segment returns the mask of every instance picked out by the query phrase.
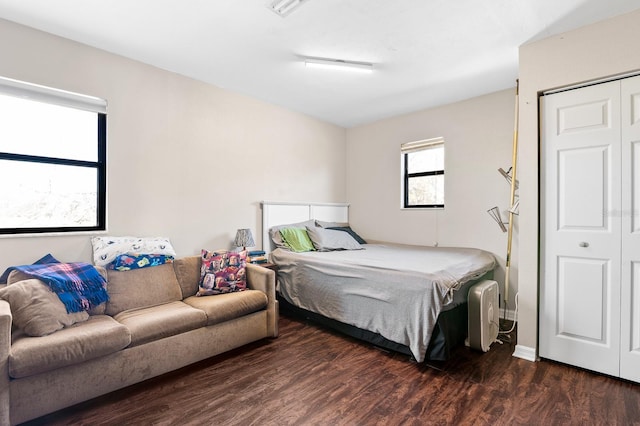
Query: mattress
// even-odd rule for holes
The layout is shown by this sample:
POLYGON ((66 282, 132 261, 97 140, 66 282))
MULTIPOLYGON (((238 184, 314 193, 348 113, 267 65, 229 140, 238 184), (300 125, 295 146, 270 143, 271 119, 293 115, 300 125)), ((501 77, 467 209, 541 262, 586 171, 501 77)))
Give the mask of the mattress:
POLYGON ((363 245, 364 250, 296 253, 281 249, 274 250, 271 254, 272 261, 278 265, 279 295, 292 305, 358 328, 376 333, 391 341, 408 347, 416 360, 422 363, 435 323, 441 311, 466 301, 466 294, 457 291, 465 284, 494 269, 495 259, 491 253, 473 248, 439 248, 383 243, 363 245))

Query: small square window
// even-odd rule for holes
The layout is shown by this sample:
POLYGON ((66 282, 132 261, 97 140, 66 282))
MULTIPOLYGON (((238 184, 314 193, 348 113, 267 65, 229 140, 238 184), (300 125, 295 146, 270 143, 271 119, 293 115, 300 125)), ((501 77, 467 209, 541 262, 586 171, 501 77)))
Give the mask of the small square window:
POLYGON ((444 207, 444 140, 440 138, 408 143, 402 145, 402 161, 404 166, 403 179, 403 208, 423 208, 444 207))

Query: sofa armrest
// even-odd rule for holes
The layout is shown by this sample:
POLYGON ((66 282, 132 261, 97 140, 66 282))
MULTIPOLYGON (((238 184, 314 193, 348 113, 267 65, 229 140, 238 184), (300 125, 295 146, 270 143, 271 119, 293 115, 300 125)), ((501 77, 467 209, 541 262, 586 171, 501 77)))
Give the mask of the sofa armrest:
POLYGON ((268 334, 273 337, 278 337, 278 329, 279 311, 278 302, 276 298, 276 286, 275 271, 253 264, 247 264, 246 268, 247 286, 252 289, 262 291, 267 295, 268 301, 267 309, 268 325, 268 334))
POLYGON ((0 299, 0 425, 10 425, 10 406, 9 383, 8 360, 11 344, 11 336, 12 316, 9 303, 0 299))

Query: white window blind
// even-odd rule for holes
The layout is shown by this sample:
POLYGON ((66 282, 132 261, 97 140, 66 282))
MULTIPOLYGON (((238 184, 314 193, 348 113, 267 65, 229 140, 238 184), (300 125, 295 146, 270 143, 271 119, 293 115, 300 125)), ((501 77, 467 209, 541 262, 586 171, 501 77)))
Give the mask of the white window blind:
POLYGON ((0 94, 2 94, 43 102, 84 110, 97 113, 107 113, 107 104, 106 100, 99 98, 44 86, 20 81, 8 78, 0 77, 0 94))
POLYGON ((438 137, 424 140, 408 142, 401 144, 401 151, 403 154, 411 152, 414 152, 426 149, 435 147, 435 146, 444 144, 444 137, 438 137))

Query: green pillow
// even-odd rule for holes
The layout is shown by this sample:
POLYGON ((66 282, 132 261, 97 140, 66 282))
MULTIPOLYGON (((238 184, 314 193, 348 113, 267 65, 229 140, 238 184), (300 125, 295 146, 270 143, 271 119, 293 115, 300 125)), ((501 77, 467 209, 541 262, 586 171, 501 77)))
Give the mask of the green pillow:
POLYGON ((297 252, 303 252, 314 251, 315 248, 307 233, 306 229, 298 228, 284 228, 280 229, 280 233, 284 242, 292 251, 297 252))

